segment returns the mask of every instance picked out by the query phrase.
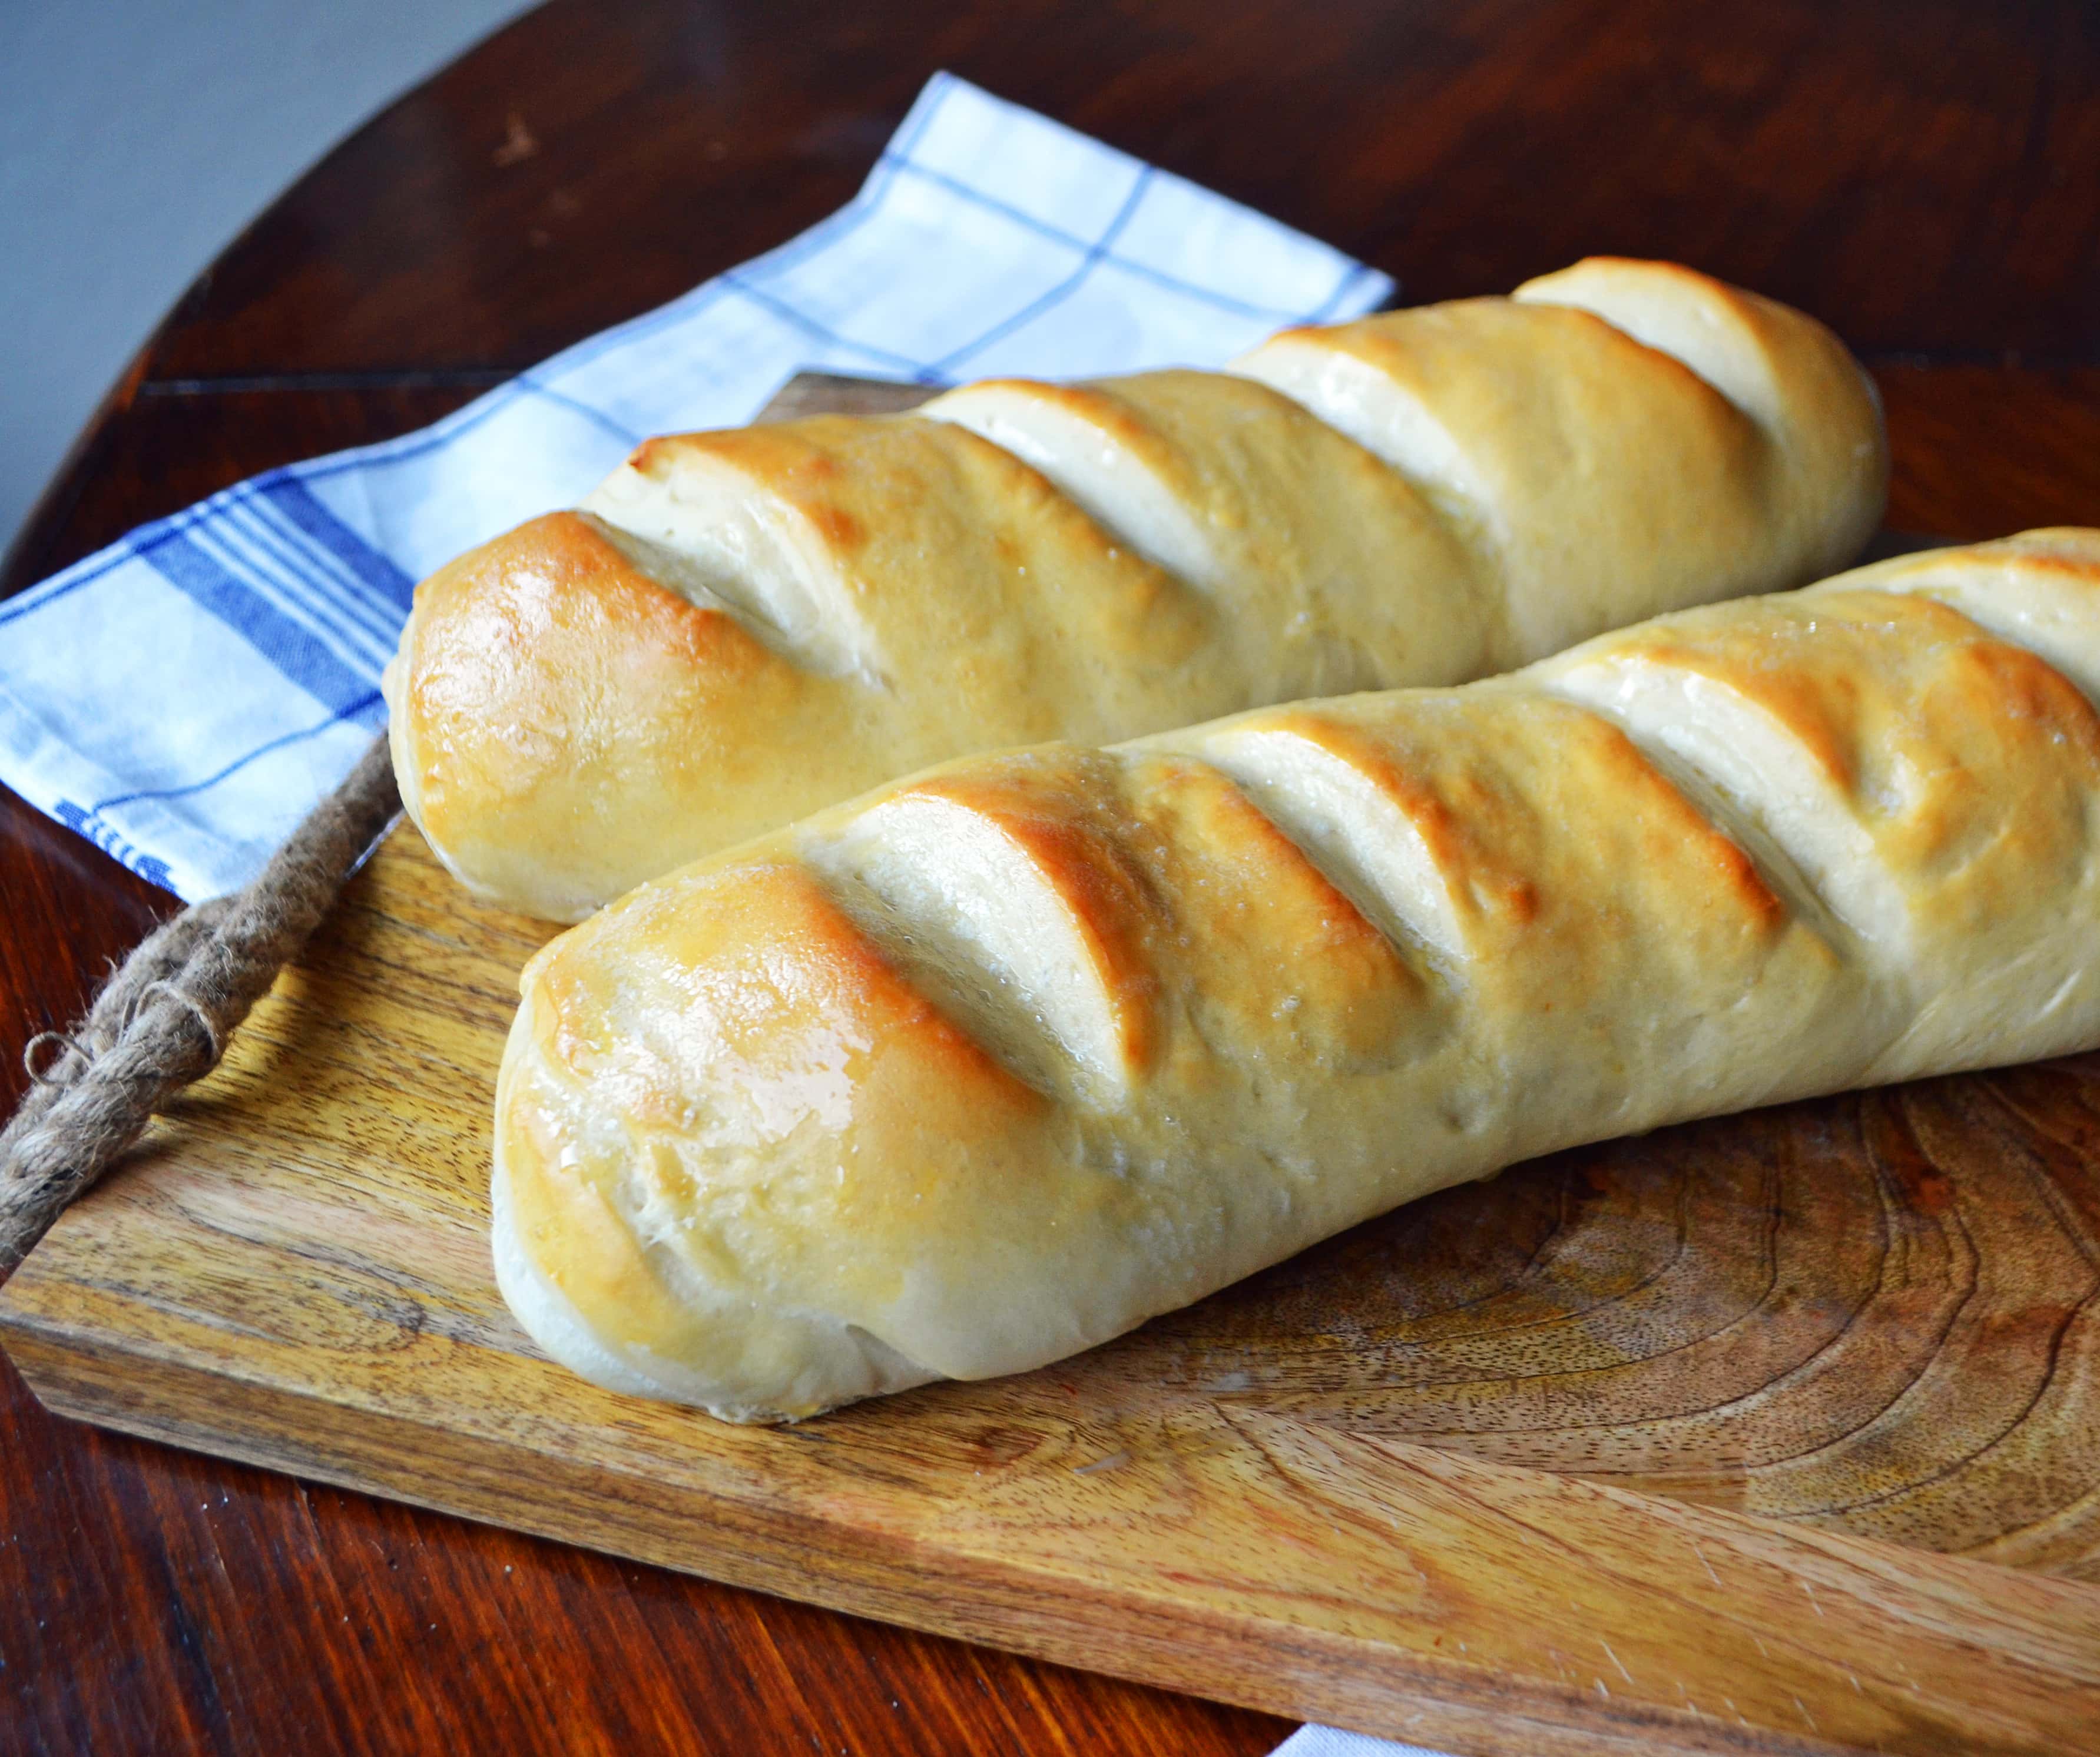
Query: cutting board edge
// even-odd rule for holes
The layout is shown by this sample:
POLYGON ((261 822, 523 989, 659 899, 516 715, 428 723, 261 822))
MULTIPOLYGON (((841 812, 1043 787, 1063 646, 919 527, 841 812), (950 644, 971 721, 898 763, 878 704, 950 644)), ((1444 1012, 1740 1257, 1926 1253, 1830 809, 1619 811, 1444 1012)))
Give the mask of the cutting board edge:
MULTIPOLYGON (((1010 1595, 992 1602, 973 1597, 968 1609, 995 1615, 939 1614, 938 1600, 841 1579, 835 1570, 794 1570, 788 1559, 717 1548, 702 1552, 660 1536, 645 1519, 630 1526, 638 1541, 584 1543, 607 1554, 830 1609, 1295 1718, 1318 1719, 1382 1736, 1462 1742, 1491 1757, 1498 1748, 1479 1739, 1507 1737, 1511 1717, 1369 1690, 1360 1705, 1314 1690, 1233 1688, 1247 1675, 1192 1667, 1171 1636, 1132 1642, 1130 1625, 1044 1631, 1039 1578, 1004 1583, 1010 1595)), ((45 1331, 10 1307, 0 1292, 0 1344, 44 1407, 58 1416, 133 1436, 566 1543, 579 1543, 572 1530, 536 1501, 489 1486, 489 1504, 472 1495, 429 1493, 421 1473, 395 1473, 358 1425, 455 1439, 444 1428, 360 1410, 344 1436, 365 1443, 338 1449, 302 1443, 281 1419, 267 1425, 214 1427, 170 1411, 196 1407, 174 1396, 165 1405, 138 1394, 151 1380, 116 1372, 141 1367, 218 1395, 230 1381, 174 1360, 100 1348, 79 1332, 45 1331), (101 1368, 85 1376, 66 1367, 101 1368)), ((1739 1751, 1739 1743, 1657 1746, 1645 1728, 1638 1744, 1607 1726, 1589 1731, 1527 1719, 1527 1743, 1508 1748, 1553 1757, 1619 1757, 1635 1752, 1739 1751)), ((282 1416, 317 1402, 278 1386, 243 1383, 245 1413, 282 1416)), ((1378 1660, 1387 1684, 1396 1654, 1366 1642, 1348 1661, 1378 1660)), ((1151 1606, 1148 1623, 1187 1623, 1188 1612, 1151 1606)), ((1321 1647, 1351 1645, 1317 1631, 1295 1633, 1321 1647)), ((544 1471, 547 1460, 521 1447, 518 1460, 544 1471)), ((1847 1746, 1800 1746, 1803 1753, 1846 1750, 1847 1746)), ((466 1487, 472 1477, 451 1476, 449 1483, 466 1487)), ((593 1517, 602 1518, 603 1503, 591 1503, 593 1517)))
MULTIPOLYGON (((606 1497, 576 1495, 594 1531, 584 1541, 549 1495, 562 1468, 542 1453, 478 1436, 464 1447, 454 1430, 258 1381, 238 1380, 33 1318, 0 1292, 0 1342, 34 1394, 55 1414, 154 1441, 707 1578, 832 1609, 1284 1715, 1496 1757, 1702 1757, 1745 1752, 1808 1757, 1866 1749, 1771 1725, 1735 1727, 1617 1697, 1599 1700, 1545 1676, 1490 1680, 1391 1645, 1255 1614, 1225 1617, 1160 1596, 1087 1589, 1075 1577, 951 1554, 842 1526, 857 1545, 885 1543, 902 1565, 934 1561, 946 1571, 943 1592, 914 1591, 839 1568, 839 1549, 827 1547, 822 1568, 796 1565, 820 1535, 806 1513, 776 1513, 739 1504, 733 1528, 721 1522, 726 1504, 680 1510, 632 1500, 624 1525, 608 1520, 606 1497), (409 1438, 446 1442, 455 1469, 408 1446, 409 1438), (734 1530, 734 1542, 695 1547, 673 1521, 717 1535, 734 1530), (497 1481, 492 1453, 507 1451, 513 1474, 497 1481), (225 1413, 223 1425, 199 1420, 198 1409, 225 1413)), ((1849 1538, 1837 1540, 1914 1579, 1956 1570, 1966 1589, 1988 1601, 1995 1585, 2010 1595, 2032 1579, 1991 1566, 1849 1538)), ((1968 1753, 2054 1751, 2067 1728, 2033 1724, 2009 1743, 1979 1724, 1959 1747, 1968 1753)), ((1767 1530, 1781 1550, 1802 1541, 1788 1528, 1745 1515, 1712 1517, 1767 1530)), ((1877 1749, 1923 1755, 1955 1748, 1937 1739, 1877 1749)), ((2100 1587, 2066 1587, 2090 1596, 2100 1618, 2100 1587)), ((1500 1465, 1498 1473, 1562 1480, 1500 1465)))

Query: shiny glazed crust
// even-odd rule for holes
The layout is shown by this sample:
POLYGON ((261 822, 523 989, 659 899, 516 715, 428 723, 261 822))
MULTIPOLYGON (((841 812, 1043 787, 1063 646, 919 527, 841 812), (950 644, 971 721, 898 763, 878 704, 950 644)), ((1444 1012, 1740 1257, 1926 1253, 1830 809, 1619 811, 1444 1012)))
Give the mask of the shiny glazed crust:
POLYGON ((907 417, 832 417, 649 441, 577 509, 533 520, 423 581, 385 684, 402 795, 435 852, 479 896, 554 918, 575 919, 645 878, 792 821, 898 774, 975 750, 1057 738, 1108 742, 1267 702, 1355 689, 1453 683, 1515 666, 1657 611, 1811 580, 1854 554, 1880 516, 1887 459, 1873 389, 1835 337, 1802 315, 1672 265, 1593 259, 1496 298, 1464 301, 1277 336, 1222 372, 1162 372, 1071 386, 1004 380, 955 390, 907 417))
POLYGON ((1394 1204, 1554 1148, 1802 1095, 2090 1048, 2100 1033, 2100 532, 2061 530, 1883 563, 1793 593, 1670 614, 1502 678, 1275 707, 1105 749, 1059 742, 941 766, 643 887, 551 944, 528 966, 496 1103, 498 1262, 519 1319, 554 1356, 601 1382, 748 1420, 789 1418, 937 1376, 981 1377, 1035 1367, 1115 1335, 1394 1204))

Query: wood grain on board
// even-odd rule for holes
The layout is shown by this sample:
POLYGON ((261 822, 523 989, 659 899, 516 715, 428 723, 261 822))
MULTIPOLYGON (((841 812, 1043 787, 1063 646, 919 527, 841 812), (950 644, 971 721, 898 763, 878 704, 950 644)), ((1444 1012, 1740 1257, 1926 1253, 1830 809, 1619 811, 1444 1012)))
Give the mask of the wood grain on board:
MULTIPOLYGON (((1166 1, 1138 8, 1064 0, 763 7, 745 0, 554 0, 446 69, 342 144, 233 243, 140 353, 0 570, 11 592, 151 518, 269 465, 415 428, 549 353, 781 241, 846 200, 926 76, 943 66, 1320 235, 1395 273, 1411 301, 1495 290, 1596 249, 1674 256, 1807 306, 1864 353, 1887 396, 1895 470, 1890 522, 1966 539, 2047 522, 2100 522, 2099 35, 2079 0, 1988 8, 1947 0, 1688 8, 1660 0, 1166 1)), ((829 1612, 50 1418, 0 1363, 0 1751, 757 1750, 1260 1754, 1288 1720, 829 1612)), ((2065 1406, 2024 1407, 2050 1326, 2080 1348, 2072 1228, 2043 1227, 2042 1298, 2015 1312, 2001 1282, 1976 1282, 1992 1321, 1948 1336, 1979 1372, 2017 1373, 1973 1410, 1930 1378, 1793 1478, 1799 1543, 1838 1545, 1897 1516, 1958 1540, 1916 1468, 1910 1419, 1970 1421, 1961 1477, 2044 1567, 2077 1570, 2077 1501, 2062 1542, 2041 1508, 2076 1489, 2076 1457, 2031 1448, 2065 1406)), ((1908 1231, 1870 1248, 1898 1279, 1930 1248, 1956 1274, 1974 1219, 2000 1240, 2017 1208, 2061 1187, 2088 1076, 2069 1064, 1864 1100, 1844 1113, 1865 1152, 1829 1199, 1864 1222, 1920 1142, 1952 1192, 1936 1214, 1890 1198, 1908 1231), (2035 1149, 1994 1184, 1977 1147, 1997 1130, 2035 1149)), ((74 1015, 100 970, 173 903, 4 793, 0 797, 0 1091, 14 1094, 25 1037, 74 1015)), ((1405 1431, 1443 1448, 1405 1454, 1504 1483, 1520 1428, 1452 1436, 1454 1341, 1405 1307, 1388 1314, 1392 1358, 1414 1362, 1405 1431)), ((1560 1301, 1537 1335, 1562 1373, 1583 1330, 1567 1252, 1613 1200, 1657 1230, 1668 1225, 1617 1149, 1558 1174, 1586 1221, 1541 1254, 1529 1291, 1560 1301)), ((1811 1433, 1800 1407, 1748 1396, 1730 1406, 1765 1449, 1754 1460, 1672 1451, 1672 1493, 1779 1508, 1774 1453, 1811 1433)), ((1728 1257, 1741 1335, 1768 1323, 1814 1373, 1816 1314, 1793 1302, 1780 1246, 1810 1160, 1777 1179, 1772 1292, 1754 1306, 1755 1250, 1728 1257)), ((1515 1710, 1445 1735, 1462 1753, 1550 1748, 1515 1710)), ((1625 1323, 1624 1386, 1652 1395, 1672 1354, 1625 1323)), ((1796 1750, 1788 1705, 1767 1693, 1758 1733, 1736 1724, 1732 1750, 1796 1750)), ((1330 1246, 1342 1269, 1405 1262, 1405 1228, 1330 1246)), ((1547 1643, 1596 1699, 1631 1682, 1555 1634, 1547 1643)), ((1756 1669, 1771 1626, 1724 1639, 1701 1623, 1698 1640, 1756 1669)), ((1308 1296, 1284 1271, 1248 1293, 1280 1321, 1308 1296)), ((1971 1750, 1969 1733, 1920 1719, 1902 1733, 1918 1749, 1971 1750)), ((1177 1321, 1223 1327, 1186 1346, 1221 1358, 1234 1340, 1216 1301, 1177 1321)), ((1805 1592, 1774 1627, 1807 1644, 1824 1630, 1805 1592)), ((1611 1486, 1525 1475, 1543 1493, 1620 1502, 1611 1486)), ((1902 1565, 1998 1582, 2020 1578, 1908 1551, 1902 1565)), ((1860 1309, 1867 1322, 1929 1285, 1890 1281, 1860 1309)), ((2000 1677, 1955 1667, 1979 1713, 1995 1706, 2000 1677)), ((1241 1672, 1311 1649, 1241 1642, 1241 1672)), ((1582 1428, 1551 1408, 1542 1428, 1576 1455, 1582 1428)), ((1739 1241, 1759 1193, 1745 1180, 1732 1195, 1739 1241)), ((1269 1419, 1331 1435, 1333 1415, 1269 1419)), ((1623 1320, 1638 1297, 1616 1292, 1596 1309, 1623 1320)), ((1665 1517, 1738 1519, 1688 1501, 1665 1517)), ((1845 1720, 1807 1737, 1873 1741, 1845 1720)), ((1507 1407, 1548 1403, 1550 1375, 1507 1407)), ((1625 1467, 1626 1424, 1600 1424, 1625 1467)), ((2073 1720, 2054 1748, 2091 1748, 2073 1720)))
POLYGON ((412 829, 402 828, 358 878, 317 944, 256 1013, 220 1072, 177 1104, 129 1169, 64 1217, 0 1296, 0 1336, 30 1384, 54 1408, 137 1432, 831 1605, 1282 1713, 1309 1715, 1482 1752, 1724 1750, 1746 1728, 1785 1749, 2050 1752, 2100 1722, 2100 1590, 2046 1576, 2094 1560, 2093 1252, 2100 1190, 2089 1166, 2100 1059, 1782 1110, 1547 1160, 1412 1207, 1115 1343, 1038 1373, 880 1399, 792 1429, 748 1429, 602 1391, 541 1358, 502 1306, 487 1262, 486 1124, 518 968, 548 930, 465 904, 412 829), (1628 1492, 1613 1482, 1793 1520, 1802 1529, 1628 1492), (1948 1559, 1957 1548, 2042 1573, 1948 1559))

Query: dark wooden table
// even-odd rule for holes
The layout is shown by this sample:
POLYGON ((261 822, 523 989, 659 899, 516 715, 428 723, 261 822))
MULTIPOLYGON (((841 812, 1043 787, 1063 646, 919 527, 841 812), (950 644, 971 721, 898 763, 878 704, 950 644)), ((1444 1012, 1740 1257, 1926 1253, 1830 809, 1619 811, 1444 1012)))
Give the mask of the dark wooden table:
MULTIPOLYGON (((1685 6, 1681 0, 1019 0, 933 7, 889 0, 554 0, 411 94, 337 149, 234 243, 173 312, 96 416, 7 561, 0 589, 15 591, 139 523, 271 465, 419 426, 538 359, 787 238, 846 200, 928 74, 942 66, 1286 219, 1390 270, 1414 302, 1494 290, 1595 250, 1676 258, 1806 307, 1833 324, 1873 368, 1886 399, 1895 459, 1892 523, 1970 539, 2048 522, 2100 522, 2100 10, 2060 0, 1685 6)), ((0 1750, 94 1753, 324 1750, 1264 1752, 1287 1723, 834 1615, 58 1423, 0 1365, 0 1750)), ((0 1077, 11 1100, 25 1039, 76 1013, 104 966, 174 903, 0 792, 0 1077)))

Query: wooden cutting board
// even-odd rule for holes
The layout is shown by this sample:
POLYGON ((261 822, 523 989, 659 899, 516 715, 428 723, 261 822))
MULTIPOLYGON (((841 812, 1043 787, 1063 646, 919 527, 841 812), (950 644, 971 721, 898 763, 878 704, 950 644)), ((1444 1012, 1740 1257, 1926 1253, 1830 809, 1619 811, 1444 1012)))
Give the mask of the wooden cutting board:
POLYGON ((0 1296, 0 1337, 51 1407, 112 1426, 839 1607, 1256 1706, 1485 1753, 1707 1750, 2076 1751, 2100 1746, 2100 1354, 2093 1314, 2100 1196, 2100 1056, 1771 1112, 1556 1156, 1418 1204, 1074 1362, 1004 1382, 933 1386, 789 1429, 748 1429, 600 1391, 540 1358, 496 1294, 486 1248, 488 1115, 517 971, 546 929, 469 905, 406 826, 368 864, 304 961, 280 980, 218 1072, 155 1125, 142 1152, 62 1220, 0 1296))
POLYGON ((1412 1206, 1079 1359, 1008 1381, 930 1387, 786 1430, 748 1429, 599 1391, 540 1358, 496 1294, 486 1248, 488 1116, 518 967, 549 929, 470 905, 405 826, 382 847, 302 962, 280 980, 216 1073, 155 1125, 140 1153, 63 1219, 0 1295, 0 1341, 51 1408, 108 1425, 843 1609, 1240 1702, 1478 1753, 2100 1751, 2100 1056, 1792 1107, 1555 1156, 1412 1206))

